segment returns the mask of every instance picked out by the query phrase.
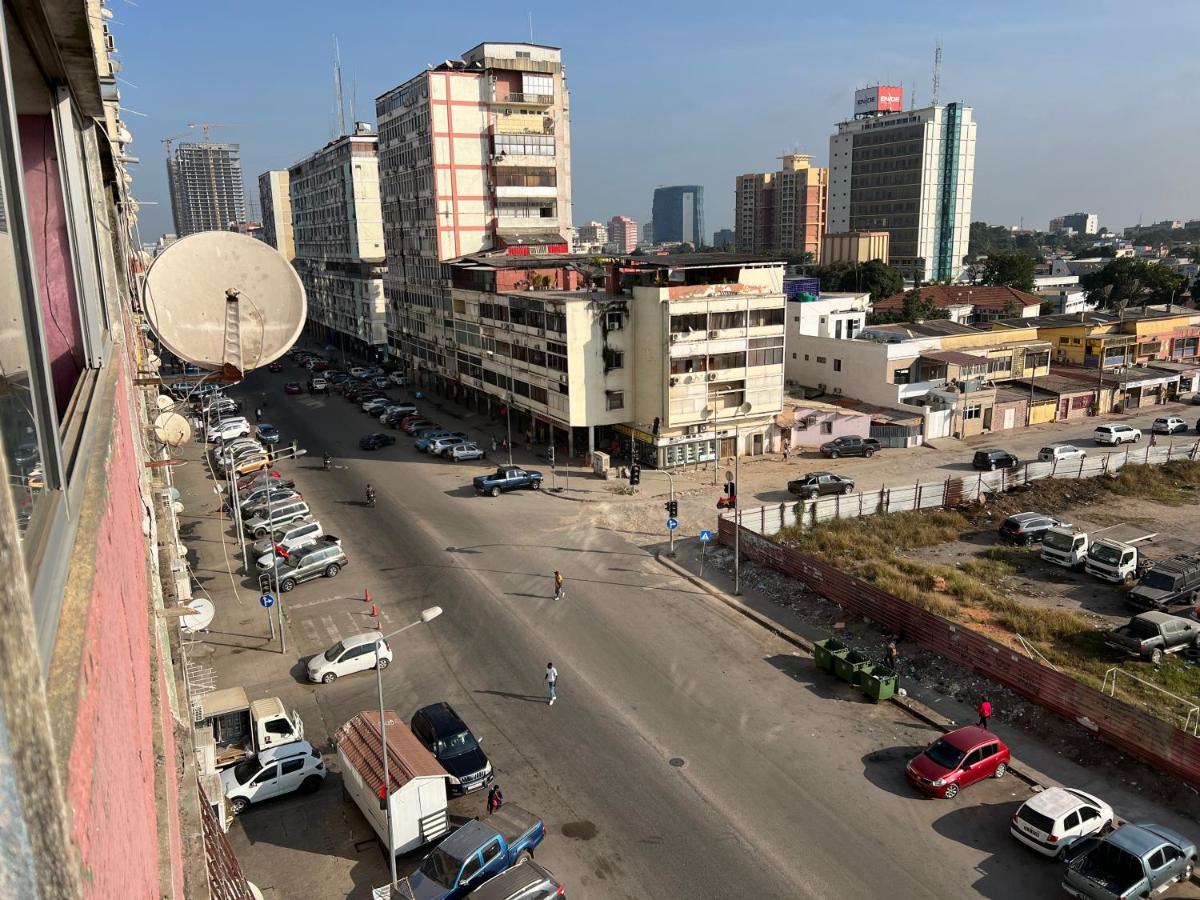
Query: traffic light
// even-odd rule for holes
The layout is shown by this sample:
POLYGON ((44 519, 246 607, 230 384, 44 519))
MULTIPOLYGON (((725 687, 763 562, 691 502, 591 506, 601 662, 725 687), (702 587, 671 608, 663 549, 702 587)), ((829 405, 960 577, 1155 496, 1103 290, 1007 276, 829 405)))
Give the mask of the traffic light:
POLYGON ((555 447, 551 444, 547 449, 547 458, 550 465, 553 466, 555 463, 555 447))
POLYGON ((640 465, 634 461, 629 468, 629 482, 630 486, 637 486, 640 482, 640 465))
POLYGON ((669 517, 674 518, 678 516, 678 502, 672 499, 664 503, 664 507, 667 512, 669 517))

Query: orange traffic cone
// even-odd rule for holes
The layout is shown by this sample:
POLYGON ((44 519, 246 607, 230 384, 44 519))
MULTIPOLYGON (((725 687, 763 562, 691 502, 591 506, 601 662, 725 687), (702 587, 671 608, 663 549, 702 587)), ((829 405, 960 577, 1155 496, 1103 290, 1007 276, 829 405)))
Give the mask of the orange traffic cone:
POLYGON ((373 618, 378 618, 378 613, 376 605, 372 604, 369 615, 373 618))
POLYGON ((363 602, 371 602, 371 597, 369 589, 365 589, 364 592, 363 602))

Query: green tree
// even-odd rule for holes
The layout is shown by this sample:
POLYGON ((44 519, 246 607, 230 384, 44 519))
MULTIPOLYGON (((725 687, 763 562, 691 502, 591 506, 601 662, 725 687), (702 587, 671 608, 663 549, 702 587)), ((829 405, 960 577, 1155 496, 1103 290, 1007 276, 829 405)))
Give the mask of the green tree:
POLYGON ((827 291, 864 292, 870 293, 872 299, 876 300, 899 293, 903 290, 903 277, 899 271, 879 260, 871 260, 865 263, 857 264, 842 262, 825 265, 809 267, 809 274, 821 280, 822 289, 827 291))
POLYGON ((1019 251, 999 251, 989 255, 983 267, 981 278, 983 284, 988 285, 1008 286, 1023 291, 1030 291, 1034 288, 1035 261, 1031 256, 1019 251))
POLYGON ((1088 298, 1102 305, 1115 307, 1122 302, 1149 302, 1162 304, 1173 302, 1186 288, 1188 279, 1159 264, 1129 257, 1110 260, 1102 269, 1083 275, 1081 285, 1088 293, 1088 298))

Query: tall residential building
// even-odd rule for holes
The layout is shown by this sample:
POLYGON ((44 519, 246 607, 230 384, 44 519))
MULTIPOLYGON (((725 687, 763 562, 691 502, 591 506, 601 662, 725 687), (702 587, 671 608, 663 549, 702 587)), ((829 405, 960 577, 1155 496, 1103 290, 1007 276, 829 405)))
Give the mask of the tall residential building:
POLYGON ((596 221, 590 221, 576 228, 577 245, 589 247, 597 246, 601 248, 609 242, 609 233, 606 225, 596 221))
POLYGON ((891 264, 908 276, 927 281, 954 280, 961 275, 968 244, 973 188, 976 130, 972 109, 958 102, 913 110, 887 111, 838 123, 837 133, 831 136, 828 229, 834 233, 883 230, 889 233, 891 264))
POLYGON ((635 221, 625 215, 614 215, 608 223, 608 243, 614 247, 616 253, 628 253, 636 248, 638 241, 638 227, 635 221))
POLYGON ((641 243, 645 245, 652 245, 654 242, 654 225, 653 221, 648 221, 642 226, 641 235, 641 243))
POLYGON ((1051 219, 1049 229, 1052 233, 1071 230, 1079 234, 1091 235, 1099 233, 1098 214, 1082 212, 1078 212, 1051 219))
POLYGON ((308 326, 318 337, 344 349, 348 347, 361 353, 387 350, 387 335, 383 277, 385 257, 378 156, 378 138, 369 124, 357 123, 353 134, 343 135, 288 169, 287 175, 295 250, 294 265, 306 289, 308 300, 308 326))
POLYGON ((654 224, 653 235, 655 243, 692 243, 696 248, 702 246, 705 237, 703 187, 698 185, 658 187, 653 194, 652 220, 654 224))
POLYGON ((443 261, 493 249, 515 256, 567 253, 571 216, 569 98, 560 49, 533 44, 488 42, 420 73, 375 100, 380 133, 380 166, 387 265, 388 335, 392 351, 430 374, 429 378, 445 385, 455 384, 463 361, 455 350, 454 312, 442 273, 443 261))
POLYGON ((737 249, 741 252, 757 253, 810 254, 814 262, 820 261, 827 205, 828 169, 811 165, 811 155, 790 154, 782 157, 782 168, 775 172, 742 175, 736 179, 735 222, 737 249))
POLYGON ((175 156, 167 161, 169 187, 175 231, 181 238, 202 231, 236 229, 247 222, 240 149, 238 144, 205 142, 175 144, 175 156))
POLYGON ((712 246, 718 250, 733 250, 736 246, 736 233, 734 229, 724 228, 714 232, 712 246))
POLYGON ((258 179, 260 202, 262 218, 262 240, 279 250, 289 261, 295 258, 289 191, 289 179, 287 170, 271 170, 261 174, 258 179))

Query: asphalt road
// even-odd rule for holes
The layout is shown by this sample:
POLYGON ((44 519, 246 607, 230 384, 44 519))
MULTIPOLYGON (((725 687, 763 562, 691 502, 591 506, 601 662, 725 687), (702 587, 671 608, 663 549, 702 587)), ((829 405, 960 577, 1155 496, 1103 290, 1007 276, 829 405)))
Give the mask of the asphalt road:
MULTIPOLYGON (((303 683, 303 661, 340 638, 373 627, 361 597, 368 588, 389 631, 415 620, 424 606, 443 606, 443 617, 392 639, 394 662, 383 675, 387 701, 405 720, 424 703, 448 699, 482 739, 508 798, 544 816, 549 832, 537 858, 567 883, 570 897, 788 897, 1023 898, 1057 893, 1058 869, 1017 846, 1007 834, 1008 819, 1028 792, 1013 778, 976 785, 952 802, 922 799, 904 783, 903 763, 934 735, 887 705, 873 706, 793 654, 790 646, 714 605, 617 532, 582 526, 583 504, 526 491, 493 499, 473 496, 469 477, 488 466, 445 463, 415 452, 409 440, 371 454, 357 450, 358 437, 379 426, 340 397, 285 397, 281 385, 297 372, 291 366, 282 375, 254 374, 242 394, 267 393, 265 417, 311 453, 291 470, 327 531, 341 536, 352 563, 338 578, 304 584, 284 598, 289 630, 288 654, 261 652, 247 636, 264 622, 246 598, 218 615, 229 646, 213 652, 219 687, 243 683, 253 696, 278 695, 303 713, 310 739, 327 748, 327 734, 375 701, 375 677, 367 673, 316 686, 303 683), (549 708, 541 679, 548 660, 560 671, 559 702, 549 708), (554 602, 551 575, 556 567, 566 576, 567 599, 554 602), (380 492, 376 509, 361 503, 367 480, 380 492), (323 450, 336 457, 334 471, 320 470, 323 450)), ((317 797, 289 798, 251 810, 234 825, 231 838, 248 875, 273 896, 363 896, 386 873, 357 810, 330 783, 317 797)), ((205 523, 204 563, 220 569, 215 525, 205 523)), ((454 805, 461 815, 481 814, 482 798, 478 794, 454 805)), ((190 491, 210 491, 192 466, 190 491)))

